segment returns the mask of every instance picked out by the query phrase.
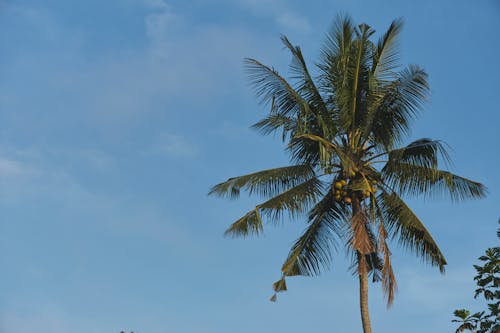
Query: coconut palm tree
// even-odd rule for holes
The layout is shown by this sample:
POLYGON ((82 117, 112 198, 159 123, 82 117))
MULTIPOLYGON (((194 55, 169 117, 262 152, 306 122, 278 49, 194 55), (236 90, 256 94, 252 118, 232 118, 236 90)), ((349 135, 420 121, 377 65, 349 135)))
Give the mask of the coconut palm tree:
MULTIPOLYGON (((425 71, 417 65, 399 68, 397 44, 402 25, 401 20, 395 20, 377 41, 372 41, 374 30, 365 24, 356 26, 349 17, 340 17, 327 36, 314 75, 307 67, 300 48, 291 44, 285 36, 281 40, 292 55, 290 83, 275 70, 253 59, 245 59, 245 65, 252 85, 261 102, 271 106, 269 115, 253 126, 264 134, 279 132, 290 155, 291 165, 232 178, 213 187, 209 194, 232 198, 237 198, 241 190, 264 197, 265 201, 234 222, 226 231, 227 236, 244 236, 263 233, 263 220, 274 222, 287 217, 306 216, 307 227, 292 247, 281 269, 282 278, 273 284, 275 292, 286 291, 286 277, 301 275, 316 275, 329 267, 335 243, 340 241, 350 253, 360 285, 360 308, 364 333, 371 333, 368 305, 368 278, 380 281, 389 306, 393 300, 396 287, 388 241, 394 238, 402 245, 444 272, 446 260, 426 227, 404 201, 404 197, 445 193, 455 200, 483 197, 485 192, 483 185, 441 169, 440 164, 449 165, 449 157, 442 141, 423 138, 401 147, 402 142, 407 138, 411 122, 416 116, 426 98, 429 88, 425 71)), ((270 299, 276 300, 276 294, 270 299)))

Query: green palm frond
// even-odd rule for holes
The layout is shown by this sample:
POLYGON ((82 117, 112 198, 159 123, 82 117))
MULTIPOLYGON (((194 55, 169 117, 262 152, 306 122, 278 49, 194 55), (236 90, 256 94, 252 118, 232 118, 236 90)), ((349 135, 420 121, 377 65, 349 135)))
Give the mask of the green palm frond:
POLYGON ((291 218, 295 218, 299 214, 303 213, 309 209, 317 200, 322 193, 324 185, 318 178, 312 178, 279 194, 267 201, 259 205, 258 208, 270 219, 275 222, 278 222, 284 212, 288 212, 291 218))
POLYGON ((310 113, 310 107, 306 100, 275 70, 265 65, 254 59, 247 58, 245 61, 245 67, 249 77, 250 82, 254 89, 256 94, 260 97, 260 102, 264 104, 274 101, 278 113, 287 116, 295 116, 302 112, 304 114, 310 113))
POLYGON ((317 275, 324 269, 329 267, 332 251, 334 247, 334 235, 341 236, 342 226, 348 214, 348 209, 343 204, 335 203, 333 194, 330 190, 325 196, 311 211, 309 218, 309 225, 303 234, 296 241, 292 247, 285 262, 282 267, 282 271, 285 276, 308 275, 317 275))
POLYGON ((320 72, 318 79, 318 88, 326 98, 327 107, 338 122, 340 128, 345 131, 344 121, 349 122, 351 118, 348 115, 351 108, 352 96, 352 67, 353 60, 355 56, 353 44, 355 39, 355 27, 350 17, 346 16, 339 16, 329 32, 327 33, 326 40, 321 50, 321 59, 318 65, 320 72))
POLYGON ((241 218, 236 221, 226 230, 224 234, 225 236, 240 237, 245 237, 253 234, 257 235, 263 233, 263 225, 261 217, 258 208, 256 208, 249 212, 241 218))
POLYGON ((303 135, 296 136, 292 139, 290 145, 293 145, 300 141, 304 139, 319 143, 319 147, 330 153, 328 156, 329 158, 329 162, 339 162, 343 169, 348 170, 354 165, 354 163, 349 155, 345 153, 343 149, 335 143, 317 135, 309 134, 301 134, 303 135))
POLYGON ((278 222, 282 216, 283 212, 287 212, 291 218, 296 217, 297 215, 306 211, 316 202, 318 197, 322 194, 323 184, 320 180, 314 177, 299 184, 279 194, 259 205, 232 224, 226 231, 224 235, 233 237, 246 236, 252 234, 260 234, 263 229, 261 214, 265 214, 272 222, 278 222))
POLYGON ((379 212, 381 213, 380 219, 388 226, 387 231, 392 238, 397 238, 399 243, 433 265, 438 266, 441 272, 444 272, 444 267, 446 264, 446 260, 429 232, 423 223, 396 193, 390 193, 382 192, 378 197, 379 212))
POLYGON ((256 193, 264 197, 268 197, 273 196, 312 178, 315 177, 315 171, 310 165, 302 164, 265 170, 258 172, 249 174, 242 176, 231 178, 224 182, 216 185, 210 190, 208 194, 231 198, 231 199, 239 197, 240 191, 245 190, 252 194, 256 193))
POLYGON ((392 149, 393 145, 400 142, 409 132, 410 123, 416 116, 419 110, 426 99, 429 91, 429 86, 427 82, 427 75, 425 71, 416 65, 411 65, 399 73, 398 72, 396 79, 383 88, 382 97, 377 101, 370 130, 371 134, 371 141, 376 144, 382 145, 387 150, 392 149))
POLYGON ((486 194, 486 188, 482 184, 454 174, 450 172, 424 166, 398 162, 395 161, 383 167, 382 172, 384 182, 399 193, 417 196, 418 195, 435 195, 442 194, 449 195, 452 200, 457 201, 468 199, 475 199, 484 197, 486 194))
POLYGON ((327 104, 329 108, 339 121, 339 125, 345 132, 353 130, 356 125, 364 116, 366 89, 369 84, 370 73, 369 62, 373 53, 373 43, 369 41, 369 37, 373 34, 373 30, 367 25, 363 24, 355 28, 349 17, 343 17, 327 36, 327 39, 322 51, 322 61, 318 66, 320 70, 319 81, 319 89, 328 97, 327 104))
POLYGON ((451 159, 444 145, 441 141, 425 138, 414 141, 405 147, 392 150, 387 153, 388 157, 387 165, 391 165, 393 163, 405 163, 430 168, 437 168, 438 166, 439 159, 442 159, 446 166, 447 165, 451 164, 451 159))
POLYGON ((309 102, 310 108, 320 126, 323 135, 333 138, 337 133, 335 120, 331 116, 328 111, 323 99, 310 74, 301 50, 299 46, 293 46, 286 36, 281 37, 283 43, 289 50, 293 56, 290 68, 293 75, 292 77, 298 81, 297 90, 303 98, 309 102))
MULTIPOLYGON (((358 37, 353 43, 353 53, 355 56, 354 61, 349 63, 348 77, 349 89, 351 92, 351 99, 348 104, 350 108, 341 108, 341 120, 345 128, 349 128, 351 133, 355 134, 357 127, 363 120, 366 115, 366 103, 365 99, 369 84, 369 74, 370 76, 369 59, 372 57, 373 45, 369 40, 370 36, 375 32, 367 25, 362 23, 355 31, 358 37)), ((355 146, 355 137, 351 138, 355 146)))
POLYGON ((324 155, 325 151, 324 146, 319 145, 318 142, 301 137, 294 136, 288 143, 287 148, 291 156, 291 160, 296 163, 303 164, 316 165, 325 163, 325 159, 329 157, 324 155))
POLYGON ((372 71, 377 79, 387 80, 392 79, 394 75, 394 71, 398 66, 399 57, 398 42, 398 38, 403 26, 403 22, 400 18, 392 22, 388 29, 378 41, 376 46, 376 50, 373 55, 372 66, 372 71))
MULTIPOLYGON (((352 53, 352 45, 354 37, 354 24, 349 16, 339 16, 326 36, 325 42, 321 50, 321 59, 318 65, 321 72, 319 78, 320 88, 325 94, 335 97, 332 99, 336 101, 343 100, 348 100, 350 95, 346 88, 348 67, 352 53), (345 96, 338 95, 343 93, 345 96)), ((342 103, 335 104, 340 107, 342 103)))
POLYGON ((284 142, 293 134, 289 134, 296 131, 297 127, 297 122, 294 118, 288 117, 284 115, 275 113, 271 113, 263 119, 253 125, 252 124, 252 128, 259 130, 263 135, 267 135, 275 132, 281 129, 282 133, 282 141, 284 142))
MULTIPOLYGON (((345 55, 351 48, 351 46, 354 36, 355 25, 351 17, 347 15, 338 15, 336 20, 327 33, 323 47, 321 49, 321 59, 320 64, 330 65, 330 69, 334 68, 338 61, 338 57, 345 55)), ((335 87, 333 84, 329 87, 335 87)), ((332 74, 335 72, 332 69, 332 74)))

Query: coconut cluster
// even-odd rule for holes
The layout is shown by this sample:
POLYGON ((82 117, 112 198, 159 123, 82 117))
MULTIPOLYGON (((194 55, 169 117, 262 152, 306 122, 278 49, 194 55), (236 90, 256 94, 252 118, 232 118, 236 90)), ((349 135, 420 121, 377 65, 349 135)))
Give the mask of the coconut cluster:
POLYGON ((377 181, 372 179, 369 185, 369 189, 361 190, 352 190, 348 188, 349 180, 351 181, 357 175, 355 171, 351 171, 349 174, 350 177, 341 178, 337 178, 333 184, 334 190, 334 199, 337 201, 342 201, 347 204, 351 204, 352 200, 355 196, 362 200, 369 197, 377 192, 377 181))
POLYGON ((347 182, 348 183, 346 179, 338 179, 334 184, 335 191, 334 194, 334 199, 337 201, 345 200, 343 201, 349 204, 350 204, 352 200, 350 196, 349 197, 349 192, 351 192, 346 189, 347 182))

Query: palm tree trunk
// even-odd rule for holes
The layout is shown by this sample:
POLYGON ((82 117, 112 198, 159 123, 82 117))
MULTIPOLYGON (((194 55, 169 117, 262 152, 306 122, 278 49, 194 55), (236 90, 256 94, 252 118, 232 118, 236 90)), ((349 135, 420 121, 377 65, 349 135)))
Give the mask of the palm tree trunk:
POLYGON ((366 260, 363 254, 358 253, 358 270, 360 285, 360 307, 362 323, 364 333, 372 333, 371 325, 370 321, 368 305, 368 274, 366 266, 366 260))
MULTIPOLYGON (((368 305, 368 271, 365 253, 356 249, 358 268, 358 273, 360 284, 360 308, 363 330, 364 333, 372 333, 371 325, 370 321, 368 305)), ((353 219, 361 210, 361 205, 358 198, 354 198, 352 205, 352 209, 353 219)))

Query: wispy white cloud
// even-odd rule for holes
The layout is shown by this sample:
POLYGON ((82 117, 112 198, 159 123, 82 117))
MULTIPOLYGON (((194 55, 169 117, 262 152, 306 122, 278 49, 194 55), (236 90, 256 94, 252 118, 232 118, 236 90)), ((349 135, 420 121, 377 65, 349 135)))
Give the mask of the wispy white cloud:
POLYGON ((35 163, 33 163, 32 158, 27 151, 12 149, 8 149, 3 145, 0 149, 0 201, 18 200, 16 198, 20 197, 25 185, 26 184, 41 176, 41 172, 40 167, 35 163))
POLYGON ((39 331, 42 326, 44 331, 55 333, 65 333, 70 332, 74 329, 68 322, 62 312, 54 310, 47 310, 48 304, 44 304, 44 309, 40 309, 40 312, 36 313, 28 313, 11 311, 0 315, 0 332, 17 333, 30 333, 39 331))
POLYGON ((166 1, 162 0, 144 0, 144 4, 145 4, 147 8, 154 9, 167 9, 168 7, 168 5, 166 1))
POLYGON ((14 160, 2 157, 0 157, 0 177, 2 178, 15 176, 19 176, 26 173, 29 169, 28 167, 23 164, 19 161, 14 160))
MULTIPOLYGON (((186 232, 172 221, 172 217, 166 215, 163 210, 144 200, 139 200, 130 193, 103 193, 92 189, 75 174, 83 168, 96 168, 104 172, 113 173, 117 165, 112 156, 103 152, 91 150, 73 151, 58 150, 54 152, 34 147, 28 150, 10 152, 7 158, 0 157, 0 204, 17 205, 29 205, 33 202, 42 202, 56 210, 51 213, 62 216, 83 216, 83 220, 94 221, 93 227, 87 222, 88 226, 118 237, 138 237, 160 242, 175 253, 190 255, 197 247, 186 232), (79 165, 80 170, 74 170, 73 164, 79 165)), ((194 153, 195 149, 180 136, 167 135, 161 152, 183 157, 194 153)), ((67 223, 80 223, 71 218, 67 223)))
POLYGON ((290 12, 284 12, 276 15, 276 21, 282 26, 287 29, 291 29, 297 31, 303 32, 305 33, 310 31, 311 27, 307 19, 301 16, 296 13, 290 12))
POLYGON ((75 160, 80 163, 85 167, 89 167, 96 170, 110 170, 116 166, 116 162, 114 158, 109 154, 99 150, 95 149, 80 149, 78 150, 68 150, 62 151, 63 157, 71 160, 75 160))
POLYGON ((145 18, 146 32, 147 36, 156 42, 164 41, 165 37, 169 36, 169 27, 173 24, 177 17, 174 13, 170 6, 164 1, 160 0, 149 0, 145 2, 147 7, 152 10, 145 18))
POLYGON ((271 17, 277 25, 286 30, 282 32, 287 34, 288 30, 293 30, 294 32, 307 33, 311 31, 311 26, 307 18, 294 11, 290 8, 290 4, 285 1, 277 0, 239 0, 235 2, 258 15, 265 17, 271 17))
POLYGON ((181 135, 169 133, 162 133, 154 144, 151 150, 152 153, 155 154, 165 155, 170 157, 174 157, 191 158, 196 156, 198 152, 197 147, 185 137, 181 135))
MULTIPOLYGON (((255 54, 256 44, 265 45, 265 40, 240 26, 230 28, 215 25, 193 28, 193 24, 176 11, 174 7, 163 1, 147 1, 147 12, 143 19, 146 42, 130 49, 88 56, 88 46, 80 47, 89 43, 84 40, 85 35, 63 25, 50 15, 44 15, 44 22, 33 18, 29 11, 20 11, 19 20, 29 21, 34 30, 44 34, 45 20, 50 21, 50 30, 45 33, 57 41, 53 48, 22 54, 9 65, 13 73, 32 76, 28 88, 21 95, 19 90, 0 84, 0 100, 5 110, 23 110, 23 114, 41 109, 51 109, 50 113, 42 114, 34 126, 55 126, 59 124, 79 122, 83 126, 96 126, 112 135, 116 132, 127 130, 129 125, 153 112, 172 112, 165 106, 172 104, 173 99, 182 99, 187 103, 185 112, 196 109, 192 105, 204 104, 216 99, 228 90, 229 82, 237 82, 244 88, 242 77, 241 58, 255 54), (38 96, 31 96, 42 90, 44 91, 43 100, 38 96), (56 123, 52 121, 52 117, 59 117, 60 121, 56 123), (75 35, 80 41, 74 43, 75 35), (219 89, 222 84, 227 89, 219 89), (69 50, 67 44, 73 45, 69 50)), ((14 120, 21 117, 21 113, 12 111, 14 120)), ((28 120, 23 126, 31 126, 28 120)))

